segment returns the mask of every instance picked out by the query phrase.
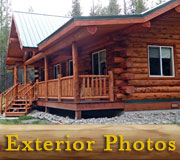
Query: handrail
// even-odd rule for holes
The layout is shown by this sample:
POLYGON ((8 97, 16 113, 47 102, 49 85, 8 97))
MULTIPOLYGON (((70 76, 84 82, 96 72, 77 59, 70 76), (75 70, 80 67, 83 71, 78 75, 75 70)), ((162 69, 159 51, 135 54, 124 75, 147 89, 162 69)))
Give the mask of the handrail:
POLYGON ((12 87, 4 96, 5 96, 10 93, 13 89, 19 85, 19 83, 18 83, 12 87))
POLYGON ((19 93, 23 91, 24 90, 26 89, 24 88, 28 88, 26 87, 30 86, 30 84, 27 84, 27 85, 17 92, 19 93))

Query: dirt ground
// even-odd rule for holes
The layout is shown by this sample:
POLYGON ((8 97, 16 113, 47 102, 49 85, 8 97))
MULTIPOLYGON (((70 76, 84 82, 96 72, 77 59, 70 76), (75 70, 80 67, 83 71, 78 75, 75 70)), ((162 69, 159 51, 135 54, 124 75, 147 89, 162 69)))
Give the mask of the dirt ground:
POLYGON ((180 159, 180 125, 0 125, 0 159, 52 159, 78 159, 76 160, 85 159, 89 160, 92 159, 154 159, 180 159), (73 142, 76 141, 96 141, 96 144, 92 146, 93 150, 92 152, 83 151, 79 152, 74 151, 68 152, 63 151, 59 152, 55 151, 46 152, 48 151, 34 152, 8 152, 4 150, 7 148, 7 139, 4 137, 7 135, 18 135, 19 137, 18 142, 24 140, 36 140, 38 137, 41 141, 45 141, 49 140, 53 141, 62 140, 68 140, 64 137, 67 135, 70 135, 69 141, 73 142), (164 142, 172 141, 176 141, 176 150, 173 152, 168 152, 167 150, 162 152, 155 151, 151 152, 146 151, 146 150, 138 152, 137 151, 127 152, 118 152, 119 145, 117 144, 112 145, 113 152, 104 152, 105 142, 104 135, 116 135, 114 136, 123 135, 125 140, 132 142, 139 140, 145 142, 150 138, 154 141, 166 141, 164 142))

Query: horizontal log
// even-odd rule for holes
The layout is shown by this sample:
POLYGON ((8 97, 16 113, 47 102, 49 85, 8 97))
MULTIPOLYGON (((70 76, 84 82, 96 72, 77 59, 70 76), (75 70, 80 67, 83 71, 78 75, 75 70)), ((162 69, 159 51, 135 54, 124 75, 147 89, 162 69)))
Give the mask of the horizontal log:
POLYGON ((119 56, 122 57, 126 58, 127 57, 131 57, 134 53, 130 50, 129 49, 123 50, 119 47, 120 48, 113 48, 111 52, 113 53, 111 54, 118 53, 119 56))
POLYGON ((119 99, 124 99, 125 97, 125 95, 121 93, 117 93, 119 94, 116 94, 116 97, 119 99))
POLYGON ((127 97, 123 97, 123 100, 140 100, 155 99, 175 99, 180 97, 180 93, 178 92, 173 92, 171 93, 135 93, 127 97))
POLYGON ((167 92, 180 92, 180 86, 171 87, 167 86, 164 86, 160 87, 141 87, 135 88, 135 93, 152 93, 167 92))
MULTIPOLYGON (((127 66, 130 68, 148 68, 148 64, 146 63, 131 63, 132 65, 127 66)), ((129 61, 129 63, 130 63, 130 62, 129 61)))
POLYGON ((10 45, 12 43, 18 43, 19 42, 18 38, 10 38, 9 41, 10 45))
POLYGON ((122 80, 121 80, 115 80, 115 86, 124 86, 128 84, 124 81, 122 80))
POLYGON ((146 58, 127 58, 127 62, 128 61, 135 63, 146 63, 147 64, 148 63, 148 59, 146 58))
POLYGON ((114 74, 120 74, 125 72, 126 71, 122 68, 114 68, 113 70, 114 74))
POLYGON ((128 83, 128 85, 135 86, 180 86, 180 80, 129 80, 128 83))
POLYGON ((114 63, 121 63, 125 62, 125 59, 121 57, 115 57, 114 59, 114 63))
POLYGON ((135 91, 135 87, 133 86, 122 86, 121 89, 125 92, 123 93, 129 94, 133 94, 135 91))
POLYGON ((148 74, 149 71, 148 68, 130 68, 126 71, 129 72, 136 74, 148 74))
POLYGON ((7 61, 20 61, 18 62, 23 61, 23 58, 19 57, 7 57, 7 61))
POLYGON ((124 73, 120 75, 120 79, 125 80, 130 80, 134 79, 134 74, 130 73, 124 73))
POLYGON ((41 59, 46 55, 42 52, 40 53, 26 61, 24 64, 24 65, 28 65, 41 59))

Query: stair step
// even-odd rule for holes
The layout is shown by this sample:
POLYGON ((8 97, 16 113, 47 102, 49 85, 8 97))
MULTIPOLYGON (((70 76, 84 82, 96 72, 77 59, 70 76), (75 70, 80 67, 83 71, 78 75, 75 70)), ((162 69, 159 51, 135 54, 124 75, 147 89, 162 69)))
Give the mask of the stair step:
MULTIPOLYGON (((24 105, 25 107, 25 104, 19 104, 13 103, 12 106, 23 106, 24 105)), ((29 104, 30 103, 26 104, 29 105, 29 104)))
POLYGON ((7 117, 17 117, 21 116, 26 115, 26 112, 6 112, 5 115, 7 117))
MULTIPOLYGON (((8 110, 17 109, 26 109, 25 107, 15 107, 17 108, 12 107, 10 108, 8 108, 8 110)), ((28 109, 30 109, 30 107, 27 108, 28 109)))

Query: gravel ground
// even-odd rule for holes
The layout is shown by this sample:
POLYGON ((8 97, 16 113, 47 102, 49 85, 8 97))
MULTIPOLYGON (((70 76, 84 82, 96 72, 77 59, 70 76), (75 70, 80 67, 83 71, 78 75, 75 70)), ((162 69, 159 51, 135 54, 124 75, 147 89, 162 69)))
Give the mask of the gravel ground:
POLYGON ((30 113, 29 116, 31 116, 35 118, 38 118, 42 120, 44 119, 50 121, 51 123, 74 124, 180 124, 180 109, 176 109, 178 110, 164 110, 144 111, 139 111, 127 112, 123 112, 121 115, 110 118, 105 117, 103 118, 93 118, 77 120, 69 118, 70 117, 64 117, 48 113, 42 112, 35 110, 30 113))

